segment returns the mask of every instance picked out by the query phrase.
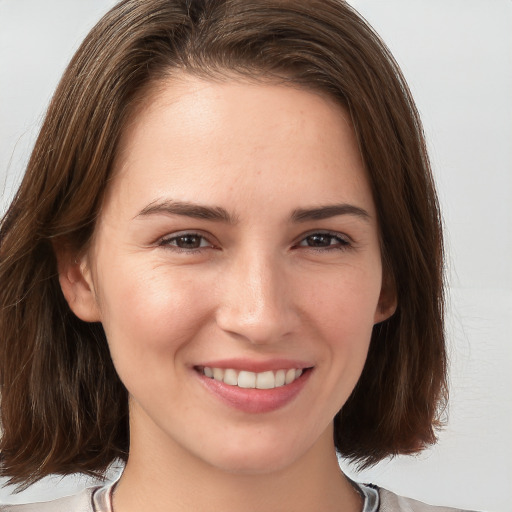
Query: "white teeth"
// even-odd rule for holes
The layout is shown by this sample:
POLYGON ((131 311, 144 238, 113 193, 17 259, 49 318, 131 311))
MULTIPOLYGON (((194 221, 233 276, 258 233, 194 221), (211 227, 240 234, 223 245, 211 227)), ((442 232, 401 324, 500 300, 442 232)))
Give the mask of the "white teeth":
POLYGON ((213 378, 218 381, 223 381, 224 375, 224 370, 219 368, 213 368, 213 378))
POLYGON ((278 370, 275 375, 275 387, 279 387, 285 385, 285 378, 286 374, 285 370, 278 370))
POLYGON ((287 370, 285 378, 285 384, 289 384, 295 380, 295 377, 296 373, 295 369, 290 369, 288 370, 287 370))
POLYGON ((256 374, 252 372, 246 371, 240 371, 239 375, 238 376, 238 387, 245 388, 255 388, 256 386, 256 374))
POLYGON ((302 375, 304 369, 282 369, 275 371, 268 371, 257 373, 243 370, 238 372, 237 370, 231 369, 214 368, 208 367, 203 367, 202 371, 205 376, 232 386, 237 386, 241 388, 254 389, 270 389, 290 384, 302 375))
POLYGON ((238 383, 238 378, 237 373, 235 370, 231 369, 226 369, 224 373, 224 380, 223 378, 224 383, 228 384, 229 385, 236 386, 238 383))
POLYGON ((273 389, 275 386, 275 377, 273 371, 268 371, 266 372, 258 373, 256 377, 256 389, 273 389))

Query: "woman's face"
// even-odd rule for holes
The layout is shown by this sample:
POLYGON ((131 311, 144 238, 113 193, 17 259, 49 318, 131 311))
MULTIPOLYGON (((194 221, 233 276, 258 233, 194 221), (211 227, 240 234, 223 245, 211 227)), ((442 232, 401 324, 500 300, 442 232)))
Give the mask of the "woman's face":
POLYGON ((349 117, 343 107, 317 94, 289 86, 228 81, 220 83, 184 76, 155 90, 124 132, 115 169, 89 251, 81 265, 85 284, 76 285, 75 312, 84 319, 102 321, 117 370, 130 395, 131 451, 140 447, 178 457, 190 457, 229 471, 258 472, 284 468, 312 450, 333 450, 332 420, 354 388, 365 362, 373 325, 393 313, 393 299, 382 289, 382 272, 376 211, 349 117))

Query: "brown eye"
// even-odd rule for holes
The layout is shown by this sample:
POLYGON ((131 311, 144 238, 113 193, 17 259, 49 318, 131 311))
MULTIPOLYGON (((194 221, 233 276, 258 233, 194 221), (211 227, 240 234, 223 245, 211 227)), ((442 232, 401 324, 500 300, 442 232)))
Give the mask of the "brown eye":
POLYGON ((199 234, 195 233, 185 233, 165 238, 160 241, 159 245, 174 248, 186 250, 193 250, 200 249, 206 247, 211 247, 211 245, 205 237, 199 234))
POLYGON ((185 249, 195 249, 201 246, 202 237, 195 235, 188 234, 186 235, 180 236, 175 239, 175 244, 179 247, 185 249))
POLYGON ((334 238, 334 237, 330 235, 320 234, 316 234, 310 236, 306 238, 306 242, 308 246, 313 247, 326 247, 330 246, 334 238))
POLYGON ((299 242, 298 247, 305 247, 321 249, 340 249, 346 248, 350 246, 350 242, 340 234, 327 233, 323 233, 313 233, 307 236, 299 242))

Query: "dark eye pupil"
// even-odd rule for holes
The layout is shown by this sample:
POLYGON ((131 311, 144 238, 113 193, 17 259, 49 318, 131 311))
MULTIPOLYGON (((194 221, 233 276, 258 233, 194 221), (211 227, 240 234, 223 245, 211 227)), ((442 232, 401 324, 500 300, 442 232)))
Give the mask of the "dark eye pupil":
POLYGON ((184 235, 176 238, 176 243, 178 247, 188 249, 192 249, 199 248, 201 243, 201 237, 196 235, 184 235))
POLYGON ((331 242, 332 236, 328 235, 317 234, 307 237, 307 242, 308 246, 313 247, 325 247, 329 246, 331 242))

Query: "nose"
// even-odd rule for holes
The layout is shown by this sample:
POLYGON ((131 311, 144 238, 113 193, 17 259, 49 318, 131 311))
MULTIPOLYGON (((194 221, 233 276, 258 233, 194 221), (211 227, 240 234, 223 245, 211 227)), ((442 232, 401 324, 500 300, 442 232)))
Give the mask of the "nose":
POLYGON ((281 340, 296 329, 298 325, 298 314, 294 307, 291 277, 284 267, 279 257, 260 253, 248 255, 241 255, 229 264, 224 270, 219 289, 219 304, 216 316, 217 325, 226 332, 255 344, 270 344, 281 340))

